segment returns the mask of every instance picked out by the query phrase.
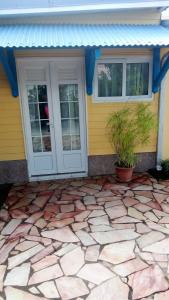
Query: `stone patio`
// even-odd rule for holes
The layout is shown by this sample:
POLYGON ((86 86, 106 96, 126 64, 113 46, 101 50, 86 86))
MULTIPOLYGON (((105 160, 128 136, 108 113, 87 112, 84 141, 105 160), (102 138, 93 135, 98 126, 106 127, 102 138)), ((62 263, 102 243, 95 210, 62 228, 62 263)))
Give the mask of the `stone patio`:
POLYGON ((4 299, 9 300, 67 299, 108 300, 127 300, 132 299, 153 300, 169 300, 169 294, 169 181, 158 182, 145 174, 139 176, 135 176, 132 182, 128 184, 118 184, 112 176, 72 180, 52 181, 13 186, 4 206, 0 212, 0 300, 4 299))

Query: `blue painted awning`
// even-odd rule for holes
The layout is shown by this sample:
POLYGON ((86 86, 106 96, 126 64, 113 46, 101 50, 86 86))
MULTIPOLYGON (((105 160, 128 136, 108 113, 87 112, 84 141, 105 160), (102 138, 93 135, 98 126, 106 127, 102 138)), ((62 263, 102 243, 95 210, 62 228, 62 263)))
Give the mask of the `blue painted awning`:
POLYGON ((92 47, 90 46, 99 47, 165 47, 169 46, 169 29, 164 27, 161 25, 81 25, 41 24, 23 24, 7 25, 0 25, 0 47, 4 48, 8 47, 15 48, 36 48, 73 47, 92 47))

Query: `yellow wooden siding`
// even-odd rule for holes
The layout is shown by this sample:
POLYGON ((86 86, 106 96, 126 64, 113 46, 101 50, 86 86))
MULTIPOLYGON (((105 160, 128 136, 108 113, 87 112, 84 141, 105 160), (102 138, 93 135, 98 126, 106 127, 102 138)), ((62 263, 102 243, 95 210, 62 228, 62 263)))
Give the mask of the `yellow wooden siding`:
MULTIPOLYGON (((88 151, 89 155, 101 155, 115 153, 111 146, 107 133, 106 127, 107 121, 111 113, 119 110, 127 106, 134 107, 136 103, 135 102, 121 103, 114 102, 104 103, 94 103, 93 98, 91 97, 87 97, 88 123, 88 151)), ((151 55, 151 50, 147 49, 143 49, 106 49, 102 50, 102 55, 107 56, 111 56, 111 55, 115 56, 128 55, 134 56, 147 55, 151 55)), ((137 148, 135 152, 152 152, 156 151, 157 139, 157 131, 156 129, 151 132, 150 144, 137 148)), ((150 103, 151 110, 155 115, 157 120, 158 116, 158 105, 159 95, 157 94, 152 96, 154 97, 150 103)))
POLYGON ((19 99, 12 97, 9 85, 1 66, 0 69, 0 161, 24 159, 25 157, 23 137, 21 121, 20 107, 19 103, 19 99))
MULTIPOLYGON (((169 159, 169 71, 166 76, 165 86, 165 90, 163 94, 164 98, 163 100, 164 102, 164 113, 162 123, 163 121, 162 139, 163 143, 162 144, 162 159, 169 159)), ((169 47, 168 49, 166 48, 167 49, 162 49, 161 53, 161 57, 162 56, 169 51, 169 47)))

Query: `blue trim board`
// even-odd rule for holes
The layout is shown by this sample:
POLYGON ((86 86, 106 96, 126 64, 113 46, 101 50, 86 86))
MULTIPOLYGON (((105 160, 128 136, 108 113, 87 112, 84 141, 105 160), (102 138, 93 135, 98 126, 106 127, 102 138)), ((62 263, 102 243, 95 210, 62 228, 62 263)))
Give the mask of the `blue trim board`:
POLYGON ((0 48, 0 60, 2 64, 4 70, 8 79, 8 83, 9 82, 12 94, 12 96, 16 97, 19 95, 18 88, 17 78, 16 71, 15 57, 14 54, 13 49, 9 49, 6 51, 2 48, 0 48))
POLYGON ((101 56, 101 52, 99 48, 86 48, 85 51, 85 61, 86 79, 86 91, 88 95, 92 95, 93 91, 93 82, 95 66, 96 59, 97 59, 101 56))
POLYGON ((158 92, 158 85, 156 83, 157 76, 159 75, 160 71, 160 48, 154 48, 153 51, 153 77, 152 75, 153 79, 152 77, 153 82, 152 87, 152 92, 154 93, 158 92))

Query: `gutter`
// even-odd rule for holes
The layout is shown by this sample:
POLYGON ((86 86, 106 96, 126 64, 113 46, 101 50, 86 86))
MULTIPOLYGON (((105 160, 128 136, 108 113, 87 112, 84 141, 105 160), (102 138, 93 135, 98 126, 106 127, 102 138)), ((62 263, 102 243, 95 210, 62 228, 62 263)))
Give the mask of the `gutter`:
POLYGON ((103 4, 83 5, 66 6, 54 7, 48 7, 26 8, 28 9, 23 8, 15 9, 17 8, 11 9, 0 9, 0 16, 24 15, 36 14, 36 15, 53 13, 58 14, 88 12, 94 12, 105 11, 114 10, 129 9, 150 8, 165 8, 169 7, 169 1, 165 0, 163 1, 142 1, 139 3, 127 2, 129 3, 111 3, 103 4))

